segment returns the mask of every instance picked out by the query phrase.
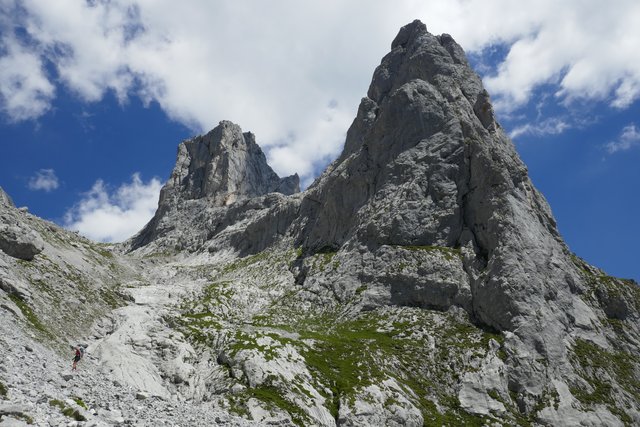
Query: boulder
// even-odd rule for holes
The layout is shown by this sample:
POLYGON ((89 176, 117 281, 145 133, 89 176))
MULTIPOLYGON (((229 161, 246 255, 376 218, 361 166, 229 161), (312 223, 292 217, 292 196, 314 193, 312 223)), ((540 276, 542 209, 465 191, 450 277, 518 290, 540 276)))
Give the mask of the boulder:
POLYGON ((15 258, 32 261, 35 256, 43 251, 44 247, 44 242, 40 235, 35 231, 22 226, 16 225, 0 224, 0 249, 7 254, 15 258))

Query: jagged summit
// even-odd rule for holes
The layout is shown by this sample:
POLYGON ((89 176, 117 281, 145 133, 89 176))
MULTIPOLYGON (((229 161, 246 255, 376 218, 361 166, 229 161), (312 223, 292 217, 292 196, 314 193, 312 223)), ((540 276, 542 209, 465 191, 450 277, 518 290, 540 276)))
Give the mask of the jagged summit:
POLYGON ((250 132, 243 133, 239 126, 229 121, 222 121, 215 128, 206 134, 184 141, 179 145, 176 164, 170 178, 161 190, 157 211, 154 217, 137 236, 133 238, 133 248, 145 245, 181 225, 184 221, 175 215, 178 211, 185 213, 187 219, 193 213, 201 211, 204 206, 208 208, 224 207, 274 192, 289 195, 300 192, 298 174, 280 179, 267 163, 265 155, 256 142, 254 134, 250 132))
MULTIPOLYGON (((470 229, 464 218, 466 209, 462 200, 469 186, 470 158, 474 144, 489 145, 500 144, 498 159, 491 162, 491 170, 500 169, 506 174, 520 174, 526 171, 510 143, 495 121, 487 92, 483 89, 481 80, 470 67, 460 46, 449 35, 435 36, 427 32, 425 25, 418 20, 401 29, 393 43, 391 52, 384 57, 374 73, 367 97, 362 99, 357 116, 347 134, 344 151, 309 191, 309 209, 303 208, 313 218, 305 224, 304 244, 308 247, 339 247, 356 233, 364 233, 360 238, 367 244, 439 244, 447 246, 460 246, 462 232, 470 229), (387 210, 402 215, 402 222, 394 215, 378 215, 373 226, 368 225, 383 203, 387 210), (319 209, 313 207, 313 200, 326 199, 319 209), (345 192, 355 196, 348 199, 341 197, 345 192)), ((479 169, 473 175, 486 173, 479 169)))
POLYGON ((168 181, 162 190, 159 204, 161 208, 168 206, 176 206, 180 200, 207 198, 210 203, 217 206, 227 206, 239 200, 263 195, 272 192, 277 192, 288 195, 299 191, 299 179, 297 174, 281 179, 267 164, 265 155, 256 143, 254 134, 250 132, 243 133, 239 126, 229 121, 221 121, 219 125, 205 135, 199 136, 184 142, 179 147, 176 165, 168 181))

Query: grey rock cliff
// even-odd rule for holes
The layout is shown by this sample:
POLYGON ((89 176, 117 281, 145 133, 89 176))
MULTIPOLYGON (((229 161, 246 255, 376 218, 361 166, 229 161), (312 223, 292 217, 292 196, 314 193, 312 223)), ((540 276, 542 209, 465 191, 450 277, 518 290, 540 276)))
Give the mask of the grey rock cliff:
POLYGON ((170 178, 161 190, 157 213, 147 226, 132 241, 132 248, 140 247, 177 228, 176 234, 205 223, 196 224, 189 220, 189 216, 196 214, 204 208, 216 208, 225 207, 274 192, 289 195, 299 192, 299 178, 297 174, 281 179, 266 162, 266 157, 255 141, 255 137, 251 132, 243 133, 239 126, 228 121, 222 121, 219 125, 208 133, 183 142, 179 145, 176 164, 170 178), (184 213, 187 218, 181 218, 179 212, 184 213))
POLYGON ((210 203, 216 206, 227 206, 239 200, 260 196, 272 192, 278 192, 288 195, 299 191, 299 183, 296 175, 281 180, 267 164, 265 155, 255 141, 255 137, 251 132, 243 133, 239 126, 227 121, 222 121, 218 126, 205 135, 186 141, 179 146, 177 162, 169 180, 162 190, 159 205, 161 209, 176 206, 183 200, 207 198, 210 203))
MULTIPOLYGON (((376 70, 366 98, 361 101, 357 117, 348 132, 344 152, 304 195, 293 236, 308 254, 327 250, 352 253, 346 260, 350 267, 338 281, 335 276, 315 278, 335 292, 349 294, 349 287, 367 282, 369 305, 396 304, 446 310, 454 305, 465 309, 476 323, 488 328, 509 333, 508 346, 515 350, 503 372, 510 391, 519 393, 518 405, 529 412, 543 393, 549 381, 569 381, 570 362, 569 357, 574 340, 592 336, 595 325, 585 327, 575 318, 586 314, 582 295, 590 288, 583 271, 562 240, 550 210, 542 195, 534 188, 509 138, 495 121, 488 94, 466 60, 462 50, 449 35, 433 36, 420 21, 404 26, 392 44, 392 49, 376 70), (420 268, 407 268, 413 261, 408 256, 411 248, 435 249, 451 256, 445 264, 425 255, 420 268), (552 372, 541 367, 540 359, 554 367, 552 372)), ((626 309, 606 297, 602 306, 608 317, 624 316, 626 309)), ((628 291, 638 294, 635 284, 628 291)), ((629 391, 619 389, 620 397, 629 391)), ((617 281, 619 288, 628 287, 617 281)), ((595 310, 587 315, 595 318, 595 310)))
POLYGON ((305 194, 301 207, 300 231, 296 238, 309 252, 325 248, 357 248, 363 246, 373 251, 383 246, 439 246, 465 250, 464 265, 473 300, 461 302, 479 321, 498 330, 516 330, 529 314, 554 303, 556 297, 571 293, 569 284, 577 281, 575 270, 567 249, 560 237, 547 203, 528 178, 526 169, 508 138, 494 119, 488 96, 479 78, 470 68, 460 47, 447 34, 437 37, 428 33, 423 23, 415 22, 402 29, 392 44, 392 49, 376 70, 367 97, 362 100, 357 117, 348 133, 343 154, 305 194))

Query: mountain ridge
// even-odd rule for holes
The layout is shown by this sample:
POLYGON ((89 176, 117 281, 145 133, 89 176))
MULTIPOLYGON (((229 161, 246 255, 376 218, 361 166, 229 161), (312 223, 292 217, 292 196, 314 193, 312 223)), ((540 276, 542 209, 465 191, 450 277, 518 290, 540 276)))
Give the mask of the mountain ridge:
MULTIPOLYGON (((0 252, 3 343, 0 353, 19 345, 59 349, 80 337, 88 342, 87 380, 104 385, 104 391, 78 390, 94 410, 83 410, 71 400, 66 405, 94 421, 120 425, 126 420, 152 426, 160 419, 173 423, 207 423, 303 425, 631 425, 640 421, 640 290, 635 282, 611 278, 573 255, 560 236, 548 204, 532 184, 514 146, 495 119, 488 94, 469 65, 463 51, 449 35, 431 35, 418 20, 402 28, 376 70, 347 135, 343 153, 301 194, 297 176, 280 179, 269 167, 253 136, 226 120, 208 134, 181 143, 175 169, 162 191, 156 215, 139 234, 121 245, 100 246, 29 215, 6 203, 2 205, 2 224, 14 223, 39 235, 43 243, 30 262, 0 252), (82 323, 63 317, 73 327, 71 332, 56 317, 76 308, 88 314, 82 323)), ((19 386, 27 379, 50 375, 45 389, 56 400, 67 380, 78 386, 82 374, 60 380, 61 363, 48 353, 56 367, 52 375, 28 366, 29 375, 6 370, 0 374, 10 393, 31 404, 20 413, 61 418, 19 386)))

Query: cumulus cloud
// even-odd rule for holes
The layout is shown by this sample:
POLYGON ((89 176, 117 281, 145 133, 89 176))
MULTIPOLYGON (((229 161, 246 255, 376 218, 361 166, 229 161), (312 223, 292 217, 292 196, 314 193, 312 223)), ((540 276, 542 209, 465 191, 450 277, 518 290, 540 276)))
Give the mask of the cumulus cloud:
POLYGON ((51 192, 59 187, 59 181, 53 169, 40 169, 29 179, 28 184, 28 188, 31 190, 39 190, 47 192, 51 192))
POLYGON ((66 228, 79 231, 83 235, 94 240, 106 242, 120 242, 133 235, 141 229, 153 216, 157 207, 159 194, 162 184, 156 177, 145 184, 137 173, 132 176, 131 182, 123 184, 116 189, 112 190, 101 180, 96 181, 91 190, 84 194, 81 200, 65 214, 64 221, 66 228))
POLYGON ((0 50, 7 53, 0 58, 0 109, 10 121, 15 122, 36 118, 48 111, 55 94, 55 88, 43 71, 43 63, 41 57, 36 53, 30 51, 13 38, 0 39, 0 50))
POLYGON ((545 119, 538 123, 529 123, 517 127, 512 130, 509 135, 514 139, 523 135, 533 135, 537 136, 550 135, 555 135, 560 134, 572 126, 563 119, 557 118, 548 118, 550 119, 545 119))
POLYGON ((484 78, 500 112, 507 113, 527 104, 540 86, 550 86, 558 102, 569 103, 582 98, 606 100, 615 108, 625 108, 640 97, 640 31, 640 4, 635 0, 617 0, 614 8, 593 0, 540 1, 526 3, 503 0, 450 0, 385 2, 368 0, 308 2, 277 0, 266 2, 229 2, 202 0, 179 2, 167 0, 53 1, 19 0, 0 0, 3 10, 18 11, 2 21, 2 60, 10 65, 0 72, 4 112, 15 121, 43 115, 54 101, 56 86, 63 86, 88 102, 100 100, 108 90, 124 102, 131 96, 158 103, 170 117, 202 133, 227 118, 254 132, 277 172, 282 175, 296 171, 307 181, 340 151, 347 128, 365 91, 372 72, 400 27, 416 18, 422 19, 433 33, 450 32, 466 50, 480 54, 502 45, 507 55, 484 78), (14 35, 18 28, 27 35, 19 43, 14 35), (49 74, 44 72, 43 63, 52 64, 49 74), (10 85, 11 75, 22 83, 10 85))
POLYGON ((612 154, 621 151, 626 151, 632 148, 640 145, 640 130, 633 123, 628 125, 623 128, 618 139, 614 141, 607 143, 605 147, 608 153, 612 154))

